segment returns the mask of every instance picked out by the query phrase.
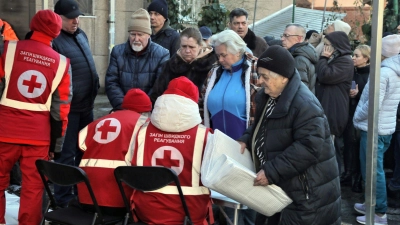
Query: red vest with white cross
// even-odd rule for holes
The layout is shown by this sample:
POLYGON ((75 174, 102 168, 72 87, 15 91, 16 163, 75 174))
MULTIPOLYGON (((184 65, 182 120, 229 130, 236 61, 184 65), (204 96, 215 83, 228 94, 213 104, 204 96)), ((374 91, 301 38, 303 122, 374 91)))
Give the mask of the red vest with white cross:
MULTIPOLYGON (((145 123, 148 118, 130 110, 121 110, 105 116, 91 123, 79 132, 79 137, 78 141, 80 149, 84 152, 82 159, 79 166, 87 173, 89 179, 98 203, 100 206, 115 207, 124 207, 123 199, 120 196, 118 186, 114 177, 114 169, 119 166, 127 166, 131 165, 131 161, 133 154, 133 150, 132 146, 135 146, 136 135, 140 127, 145 123)), ((80 203, 93 205, 87 188, 82 184, 78 184, 78 194, 80 203)), ((125 192, 129 198, 132 192, 131 188, 126 188, 125 192)))
MULTIPOLYGON (((54 51, 50 46, 43 43, 31 40, 17 42, 13 41, 8 42, 3 56, 4 74, 5 86, 0 101, 0 141, 14 143, 40 145, 50 145, 50 108, 58 105, 52 105, 52 95, 69 69, 69 60, 62 55, 54 51)), ((67 110, 59 109, 58 113, 68 113, 69 107, 67 110)))
MULTIPOLYGON (((203 186, 200 179, 200 170, 203 153, 208 133, 211 130, 202 125, 198 125, 186 131, 178 133, 170 133, 161 131, 148 121, 140 130, 137 137, 136 149, 132 161, 132 165, 143 166, 163 166, 173 169, 178 175, 193 224, 203 225, 208 212, 208 208, 210 201, 210 193, 209 189, 203 186)), ((131 198, 138 217, 142 222, 150 224, 182 224, 185 215, 176 186, 172 184, 163 188, 150 192, 135 191, 131 198)))

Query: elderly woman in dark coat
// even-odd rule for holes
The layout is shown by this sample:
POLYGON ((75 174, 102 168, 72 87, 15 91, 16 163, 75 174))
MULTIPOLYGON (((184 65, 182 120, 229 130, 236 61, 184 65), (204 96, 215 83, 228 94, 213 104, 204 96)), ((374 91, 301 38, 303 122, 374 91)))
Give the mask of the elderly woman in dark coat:
POLYGON ((180 34, 180 47, 176 54, 175 54, 163 65, 162 72, 154 84, 152 93, 150 95, 153 104, 160 95, 167 89, 169 82, 173 79, 181 76, 185 76, 195 84, 199 89, 199 93, 201 92, 201 88, 207 77, 208 73, 211 69, 214 63, 216 63, 218 59, 214 52, 212 47, 203 47, 203 43, 201 32, 196 28, 190 27, 183 30, 180 34))
MULTIPOLYGON (((238 142, 242 145, 242 152, 246 146, 251 151, 255 167, 258 172, 253 185, 265 186, 275 184, 281 187, 294 202, 288 206, 280 213, 276 214, 268 219, 268 223, 282 225, 291 224, 302 225, 341 224, 341 202, 339 176, 334 149, 330 135, 329 126, 320 103, 308 88, 301 82, 299 74, 295 68, 294 59, 287 50, 279 46, 272 46, 259 57, 257 67, 260 83, 264 86, 263 91, 258 92, 256 98, 257 107, 254 125, 248 129, 238 142)), ((259 213, 255 224, 263 224, 265 218, 259 213)))

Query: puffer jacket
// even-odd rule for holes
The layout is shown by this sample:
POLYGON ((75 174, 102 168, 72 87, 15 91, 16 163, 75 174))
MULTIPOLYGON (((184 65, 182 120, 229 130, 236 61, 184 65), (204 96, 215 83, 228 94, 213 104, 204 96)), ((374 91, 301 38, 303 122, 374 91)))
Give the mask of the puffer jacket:
POLYGON ((322 106, 328 119, 331 133, 336 136, 341 136, 347 124, 349 111, 349 93, 351 86, 354 69, 354 64, 351 57, 352 52, 347 35, 341 31, 336 31, 329 34, 324 37, 329 40, 335 49, 336 49, 331 58, 321 56, 316 66, 317 79, 316 88, 316 95, 322 106))
POLYGON ((189 63, 183 60, 179 52, 171 57, 163 66, 162 73, 155 82, 152 93, 150 97, 154 105, 157 98, 162 95, 165 90, 167 89, 168 85, 171 80, 180 76, 185 76, 195 84, 198 88, 200 93, 203 85, 206 79, 209 72, 213 66, 218 60, 216 55, 212 48, 208 47, 203 49, 203 50, 196 59, 189 63))
POLYGON ((180 40, 180 36, 178 32, 169 26, 169 20, 167 20, 164 24, 164 26, 155 34, 151 35, 151 40, 156 43, 169 50, 170 56, 171 57, 176 53, 179 48, 180 40))
POLYGON ((289 49, 290 52, 293 56, 295 60, 295 66, 300 74, 301 80, 315 95, 315 88, 316 78, 315 69, 315 65, 318 61, 318 57, 316 53, 315 48, 310 45, 310 44, 306 42, 302 42, 302 43, 295 44, 294 46, 289 49))
MULTIPOLYGON (((328 122, 324 114, 322 107, 317 99, 302 82, 297 71, 282 92, 273 111, 266 121, 265 143, 262 148, 267 163, 260 166, 256 165, 257 169, 263 169, 270 184, 275 184, 282 188, 294 202, 281 211, 280 225, 316 225, 341 224, 341 195, 339 179, 339 173, 335 155, 334 147, 331 140, 328 122)), ((262 88, 256 95, 256 116, 254 125, 248 129, 239 141, 245 142, 250 149, 254 149, 252 138, 257 133, 256 129, 269 97, 262 88)), ((256 154, 252 151, 254 163, 258 160, 256 154)))
POLYGON ((70 59, 70 63, 72 70, 73 95, 70 112, 85 112, 93 109, 95 100, 99 86, 99 79, 94 60, 92 55, 87 37, 83 30, 82 31, 79 27, 73 35, 62 30, 61 31, 59 36, 53 40, 52 47, 54 50, 70 59))
MULTIPOLYGON (((386 59, 382 61, 380 73, 380 85, 379 104, 378 127, 378 135, 390 135, 394 133, 396 126, 396 120, 397 110, 400 99, 400 56, 398 55, 386 59)), ((368 119, 369 97, 369 81, 368 81, 363 91, 355 112, 353 120, 354 126, 358 129, 365 131, 368 131, 368 119)))
POLYGON ((129 41, 115 46, 112 51, 110 61, 106 75, 105 80, 106 93, 113 109, 121 109, 121 104, 126 93, 133 88, 139 88, 150 95, 154 84, 157 78, 161 72, 162 64, 169 59, 169 54, 168 50, 153 42, 149 39, 148 45, 142 54, 138 54, 132 50, 129 41))

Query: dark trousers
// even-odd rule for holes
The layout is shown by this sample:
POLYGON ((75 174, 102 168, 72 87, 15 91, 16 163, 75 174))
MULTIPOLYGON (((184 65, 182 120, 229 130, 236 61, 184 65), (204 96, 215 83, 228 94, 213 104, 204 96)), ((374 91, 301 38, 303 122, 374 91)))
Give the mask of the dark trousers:
MULTIPOLYGON (((70 112, 68 116, 68 124, 67 128, 64 142, 61 154, 61 156, 55 161, 63 164, 75 166, 79 166, 83 154, 78 147, 78 137, 79 131, 93 121, 93 111, 91 111, 79 113, 74 112, 70 112)), ((58 205, 64 207, 73 199, 77 196, 77 190, 75 186, 74 191, 72 193, 73 186, 62 186, 54 185, 54 195, 58 205)))
POLYGON ((360 163, 359 159, 360 149, 360 131, 356 129, 354 127, 352 119, 349 119, 347 126, 343 134, 344 149, 343 150, 344 173, 354 176, 360 175, 361 171, 360 170, 360 163))
POLYGON ((278 225, 280 221, 281 213, 277 213, 269 217, 266 216, 259 213, 257 213, 255 223, 255 225, 278 225))

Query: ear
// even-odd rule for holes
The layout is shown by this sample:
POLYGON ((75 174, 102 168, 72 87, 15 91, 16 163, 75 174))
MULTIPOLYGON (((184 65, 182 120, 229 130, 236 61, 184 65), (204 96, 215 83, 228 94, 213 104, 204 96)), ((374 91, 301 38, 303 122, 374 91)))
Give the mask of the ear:
POLYGON ((281 76, 283 77, 282 82, 282 84, 287 84, 289 80, 289 78, 281 76))

